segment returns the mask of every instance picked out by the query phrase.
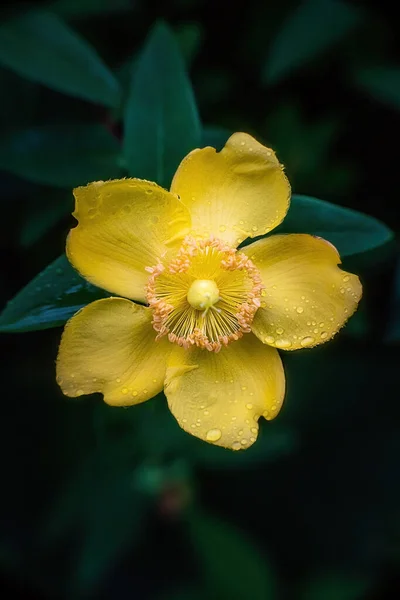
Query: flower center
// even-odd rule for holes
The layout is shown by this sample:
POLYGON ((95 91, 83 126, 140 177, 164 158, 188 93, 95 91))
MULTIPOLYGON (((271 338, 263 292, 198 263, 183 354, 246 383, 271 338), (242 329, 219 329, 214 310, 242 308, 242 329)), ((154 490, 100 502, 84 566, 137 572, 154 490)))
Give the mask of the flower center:
POLYGON ((234 340, 238 340, 245 333, 251 331, 250 325, 259 306, 262 288, 261 278, 259 272, 250 259, 221 240, 213 238, 202 240, 186 237, 177 255, 169 262, 160 260, 156 266, 145 268, 150 274, 147 286, 147 296, 149 304, 153 311, 153 325, 158 334, 156 340, 167 334, 170 341, 186 348, 194 346, 217 352, 234 340))
POLYGON ((190 287, 187 294, 187 300, 192 307, 197 310, 208 310, 220 300, 218 288, 214 280, 198 279, 193 282, 190 287))

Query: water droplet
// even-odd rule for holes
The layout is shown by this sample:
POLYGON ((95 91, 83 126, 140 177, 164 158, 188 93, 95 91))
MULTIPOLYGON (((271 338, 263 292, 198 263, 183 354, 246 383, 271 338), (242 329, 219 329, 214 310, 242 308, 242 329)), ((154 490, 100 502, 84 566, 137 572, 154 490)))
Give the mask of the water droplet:
POLYGON ((253 434, 257 434, 258 430, 257 428, 253 427, 252 429, 251 427, 251 431, 253 434))
POLYGON ((305 300, 305 296, 301 296, 301 299, 304 300, 305 300))
POLYGON ((275 342, 275 338, 271 336, 266 336, 265 338, 265 342, 268 344, 273 344, 275 342))
POLYGON ((203 414, 206 416, 210 415, 209 414, 209 411, 207 410, 205 410, 203 414))
POLYGON ((232 449, 236 451, 241 449, 241 443, 237 441, 232 444, 232 449))
POLYGON ((119 379, 118 377, 116 380, 117 383, 120 383, 121 381, 120 377, 119 379))
POLYGON ((79 396, 84 394, 84 390, 83 389, 79 389, 77 390, 76 391, 76 395, 79 396))
POLYGON ((301 346, 305 347, 310 345, 314 343, 314 338, 309 336, 305 336, 301 341, 301 346))
POLYGON ((247 405, 246 403, 246 407, 249 411, 250 410, 253 408, 253 404, 249 403, 247 405))
POLYGON ((221 232, 225 232, 226 230, 226 226, 222 225, 219 226, 219 231, 221 232))
POLYGON ((242 388, 242 391, 246 391, 247 389, 247 387, 246 386, 242 386, 241 390, 242 388))
POLYGON ((132 397, 133 395, 134 397, 138 395, 138 392, 137 391, 133 391, 132 393, 132 397))
POLYGON ((122 392, 123 394, 127 394, 128 392, 128 388, 122 388, 122 392))
POLYGON ((145 191, 145 192, 147 195, 151 195, 153 192, 153 190, 152 189, 148 189, 148 187, 145 191))
POLYGON ((219 440, 221 438, 222 434, 221 430, 219 429, 212 429, 208 431, 206 435, 206 440, 211 442, 215 442, 219 440))
POLYGON ((233 421, 234 421, 238 418, 236 416, 232 416, 231 419, 233 421))
POLYGON ((316 327, 313 331, 316 335, 319 331, 316 327))
POLYGON ((244 446, 248 444, 248 440, 246 439, 242 439, 241 442, 242 445, 244 446))
POLYGON ((326 339, 328 337, 328 333, 324 331, 325 332, 321 332, 320 336, 322 339, 326 339))
POLYGON ((322 327, 320 328, 324 327, 324 323, 322 322, 320 322, 319 325, 319 327, 322 327))
POLYGON ((98 211, 94 208, 92 208, 88 210, 88 214, 87 212, 89 218, 94 218, 96 216, 97 212, 98 211))
POLYGON ((350 277, 349 276, 345 276, 344 278, 343 276, 343 282, 345 282, 349 281, 350 277))
POLYGON ((276 333, 279 335, 283 334, 284 331, 282 327, 281 329, 280 327, 276 329, 276 333))
POLYGON ((303 313, 303 309, 304 310, 302 306, 297 306, 296 311, 296 312, 300 314, 303 313))
POLYGON ((251 443, 255 442, 256 438, 254 437, 250 437, 250 441, 251 443))
POLYGON ((292 345, 290 340, 284 339, 278 339, 276 342, 276 346, 279 348, 288 348, 292 345))

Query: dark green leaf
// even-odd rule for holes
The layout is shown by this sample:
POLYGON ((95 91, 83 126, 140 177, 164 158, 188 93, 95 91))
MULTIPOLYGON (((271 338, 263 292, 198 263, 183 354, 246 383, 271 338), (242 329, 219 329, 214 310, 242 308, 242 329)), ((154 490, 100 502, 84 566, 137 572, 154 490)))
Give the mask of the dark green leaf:
POLYGON ((0 27, 0 62, 23 76, 48 86, 53 89, 103 105, 113 107, 118 105, 120 100, 120 91, 117 81, 91 46, 54 14, 37 10, 9 20, 0 27))
POLYGON ((400 68, 374 67, 361 69, 355 76, 356 84, 363 89, 370 95, 377 100, 395 108, 400 110, 400 68))
POLYGON ((231 600, 242 600, 246 598, 253 600, 271 600, 276 598, 275 582, 270 565, 266 558, 261 555, 249 539, 239 530, 232 527, 227 523, 193 509, 188 516, 189 529, 193 545, 201 565, 204 582, 207 587, 207 593, 205 597, 215 600, 221 600, 227 598, 231 600))
POLYGON ((200 124, 192 89, 174 35, 164 23, 158 23, 153 29, 137 62, 133 75, 130 93, 126 107, 125 116, 124 152, 129 173, 133 176, 153 181, 168 187, 173 175, 181 160, 188 152, 200 144, 200 124))
POLYGON ((374 218, 359 212, 307 196, 293 195, 289 211, 282 225, 277 228, 273 233, 307 233, 324 238, 332 243, 338 250, 342 257, 364 252, 384 244, 392 239, 393 233, 387 226, 374 218))
POLYGON ((105 292, 93 286, 80 277, 63 254, 47 267, 16 295, 8 304, 0 316, 0 332, 18 332, 31 331, 50 328, 62 325, 82 307, 93 301, 108 296, 105 292))
POLYGON ((341 0, 304 0, 295 11, 291 11, 288 17, 284 22, 272 43, 264 69, 263 76, 265 83, 275 83, 280 80, 299 67, 318 57, 353 30, 360 20, 360 13, 357 8, 341 0))
POLYGON ((97 125, 86 125, 78 123, 64 123, 39 127, 10 133, 2 137, 0 141, 0 168, 8 171, 35 182, 59 187, 72 188, 93 181, 117 178, 121 175, 119 142, 105 128, 97 125))

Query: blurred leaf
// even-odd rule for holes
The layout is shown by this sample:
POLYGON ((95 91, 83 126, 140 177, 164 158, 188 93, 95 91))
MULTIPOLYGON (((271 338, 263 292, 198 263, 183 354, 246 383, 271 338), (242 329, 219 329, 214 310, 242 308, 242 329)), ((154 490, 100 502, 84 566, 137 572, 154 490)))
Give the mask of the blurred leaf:
POLYGON ((51 3, 49 7, 53 12, 64 18, 84 18, 97 15, 130 10, 133 4, 131 0, 57 0, 51 3))
POLYGON ((400 260, 399 258, 395 272, 392 295, 390 306, 390 314, 385 337, 385 342, 390 343, 400 343, 400 260))
POLYGON ((44 543, 50 550, 74 536, 78 531, 79 545, 74 551, 73 572, 68 579, 72 592, 81 594, 90 592, 99 587, 118 561, 128 549, 136 544, 142 527, 145 510, 144 497, 134 488, 133 479, 135 465, 130 452, 126 452, 126 439, 121 442, 105 443, 82 461, 81 468, 76 470, 68 481, 64 483, 60 494, 43 528, 44 543))
POLYGON ((34 244, 65 216, 71 209, 71 201, 70 192, 62 191, 57 194, 52 188, 51 195, 40 194, 41 202, 29 206, 24 212, 23 219, 19 234, 19 241, 22 247, 28 247, 34 244))
POLYGON ((80 277, 70 264, 64 254, 47 267, 20 291, 7 305, 0 316, 0 332, 17 332, 32 331, 56 327, 62 325, 81 308, 90 302, 107 296, 107 293, 93 286, 80 277))
POLYGON ((275 579, 269 563, 258 551, 246 535, 226 522, 221 521, 216 518, 192 508, 188 515, 188 524, 192 542, 202 568, 202 578, 207 588, 206 597, 212 600, 222 600, 226 598, 233 600, 242 600, 247 597, 253 600, 271 600, 276 598, 276 590, 275 579))
POLYGON ((384 244, 393 237, 393 232, 385 225, 371 216, 318 199, 300 195, 293 195, 289 211, 284 221, 273 233, 307 233, 324 238, 332 243, 338 250, 342 257, 363 252, 384 244))
POLYGON ((181 160, 189 151, 198 146, 200 139, 200 124, 194 97, 174 35, 164 23, 157 23, 147 40, 143 51, 137 62, 133 75, 130 93, 126 106, 125 117, 124 152, 129 173, 133 176, 157 182, 161 185, 168 187, 173 175, 181 160))
POLYGON ((303 0, 295 11, 291 11, 288 17, 283 23, 271 45, 269 55, 265 64, 262 77, 266 84, 276 83, 298 68, 317 58, 331 47, 337 43, 358 25, 360 18, 360 11, 352 5, 341 0, 303 0))
POLYGON ((218 151, 222 149, 233 132, 231 132, 227 129, 217 126, 205 126, 202 131, 202 134, 200 147, 210 146, 214 148, 218 151))
POLYGON ((92 47, 74 31, 54 14, 41 11, 34 11, 9 20, 0 26, 0 62, 21 75, 58 91, 103 105, 113 107, 119 104, 120 92, 117 80, 105 65, 92 47))
POLYGON ((343 573, 334 573, 318 574, 311 579, 303 588, 298 596, 299 600, 363 600, 366 593, 371 589, 371 581, 370 577, 360 576, 343 573))
POLYGON ((359 70, 355 75, 355 83, 374 98, 379 101, 394 108, 400 109, 400 68, 392 67, 372 67, 359 70))
POLYGON ((106 128, 98 125, 86 125, 79 123, 64 123, 62 124, 50 124, 39 127, 13 132, 2 136, 0 143, 0 168, 8 171, 34 182, 66 188, 72 188, 93 181, 117 178, 121 175, 119 143, 106 128))

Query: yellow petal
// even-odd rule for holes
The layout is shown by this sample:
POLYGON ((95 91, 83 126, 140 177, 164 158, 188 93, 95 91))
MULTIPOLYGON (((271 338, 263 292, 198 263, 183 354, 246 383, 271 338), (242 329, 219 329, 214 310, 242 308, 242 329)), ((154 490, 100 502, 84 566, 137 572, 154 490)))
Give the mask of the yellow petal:
POLYGON ((125 299, 117 298, 108 298, 93 302, 82 309, 67 322, 61 341, 57 361, 57 380, 64 394, 75 397, 96 392, 104 393, 104 401, 111 405, 126 406, 140 403, 154 396, 162 390, 166 369, 166 356, 172 345, 164 338, 158 342, 155 341, 155 332, 151 324, 151 310, 125 299))
POLYGON ((155 265, 166 250, 179 247, 184 236, 188 233, 190 226, 190 215, 180 201, 170 193, 153 183, 135 179, 125 179, 92 183, 74 190, 76 205, 74 215, 78 221, 78 225, 70 231, 67 243, 67 256, 75 268, 92 283, 113 293, 141 301, 146 301, 145 288, 148 275, 144 267, 155 265))
POLYGON ((182 201, 191 210, 193 232, 204 237, 213 235, 236 246, 247 237, 254 237, 269 232, 282 221, 288 209, 290 197, 290 185, 273 151, 265 147, 246 133, 236 133, 230 137, 222 151, 217 153, 214 148, 208 147, 192 151, 180 164, 172 182, 171 191, 179 195, 182 201))
POLYGON ((361 284, 357 276, 343 271, 337 266, 340 262, 339 254, 333 245, 323 239, 303 234, 276 235, 257 241, 242 249, 253 261, 260 271, 264 287, 261 307, 257 311, 252 326, 253 332, 265 343, 281 349, 292 350, 314 346, 332 338, 356 309, 362 294, 361 284))
POLYGON ((234 450, 245 449, 254 443, 258 434, 258 419, 262 415, 269 420, 277 415, 282 405, 285 387, 285 380, 282 364, 277 351, 262 344, 251 332, 217 353, 194 348, 188 351, 176 346, 168 360, 165 391, 171 411, 183 429, 205 441, 234 450))

